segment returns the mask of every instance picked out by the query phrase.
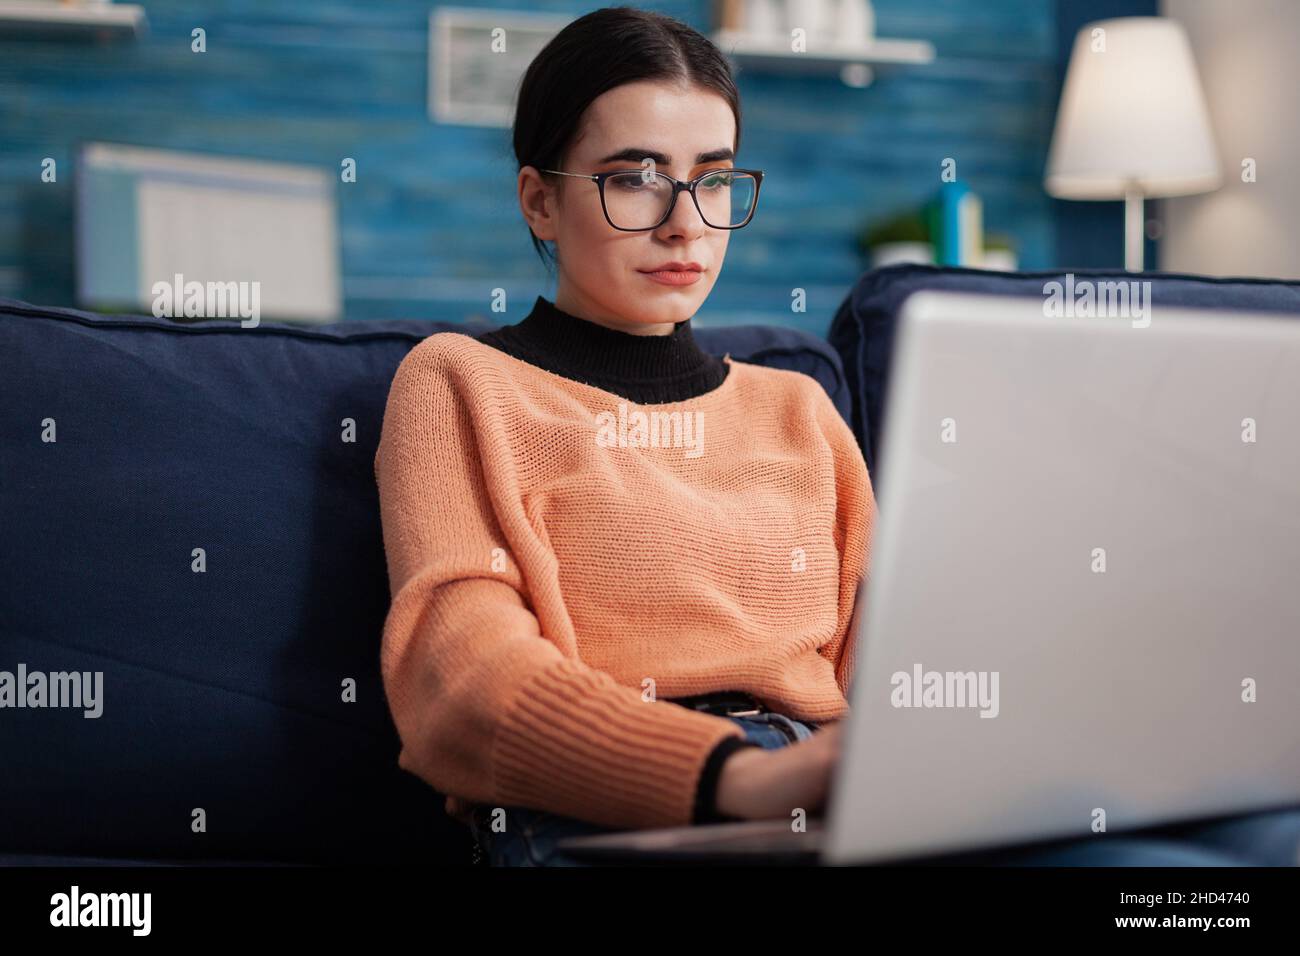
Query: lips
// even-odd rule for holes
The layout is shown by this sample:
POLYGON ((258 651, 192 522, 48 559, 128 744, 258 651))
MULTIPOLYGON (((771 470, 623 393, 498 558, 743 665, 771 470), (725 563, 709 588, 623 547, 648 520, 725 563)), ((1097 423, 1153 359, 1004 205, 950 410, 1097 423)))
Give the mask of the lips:
POLYGON ((700 280, 704 269, 699 263, 691 262, 672 261, 660 265, 648 270, 639 270, 651 280, 664 285, 673 286, 685 286, 694 284, 700 280))
POLYGON ((662 270, 642 272, 650 280, 668 286, 686 286, 695 284, 701 280, 702 272, 694 269, 676 270, 662 270))

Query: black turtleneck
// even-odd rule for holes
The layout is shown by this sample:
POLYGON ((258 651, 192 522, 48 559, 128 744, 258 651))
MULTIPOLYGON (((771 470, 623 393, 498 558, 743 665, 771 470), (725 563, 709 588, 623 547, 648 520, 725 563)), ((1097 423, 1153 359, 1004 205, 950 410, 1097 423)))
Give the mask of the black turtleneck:
POLYGON ((561 310, 554 303, 539 295, 528 315, 518 323, 475 336, 480 341, 545 370, 605 390, 642 405, 675 402, 697 397, 720 386, 728 373, 727 363, 703 350, 694 339, 690 318, 677 323, 669 335, 639 335, 603 326, 561 310))
MULTIPOLYGON (((528 315, 518 323, 477 335, 475 339, 549 372, 605 390, 641 405, 682 401, 699 396, 720 386, 730 370, 727 363, 703 350, 694 339, 690 318, 678 323, 669 335, 638 335, 602 326, 559 309, 554 303, 539 295, 528 315)), ((706 760, 698 786, 693 817, 695 824, 735 820, 718 812, 715 805, 716 788, 723 762, 738 749, 759 744, 733 736, 720 741, 706 760)))

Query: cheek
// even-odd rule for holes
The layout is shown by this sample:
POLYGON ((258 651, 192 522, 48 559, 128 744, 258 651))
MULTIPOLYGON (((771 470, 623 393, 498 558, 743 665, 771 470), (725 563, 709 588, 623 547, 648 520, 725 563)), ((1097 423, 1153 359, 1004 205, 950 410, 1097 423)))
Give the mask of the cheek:
POLYGON ((573 249, 594 249, 616 232, 609 227, 605 219, 598 194, 593 184, 579 184, 592 186, 590 194, 576 192, 565 197, 565 203, 559 214, 557 230, 566 245, 573 249))
POLYGON ((566 248, 570 250, 571 262, 579 263, 590 266, 600 262, 614 262, 624 253, 626 238, 636 234, 619 232, 610 227, 605 219, 598 200, 577 210, 570 211, 563 224, 563 232, 566 248))
POLYGON ((710 237, 712 267, 711 274, 713 281, 717 281, 724 262, 731 233, 726 230, 713 230, 714 235, 710 237))

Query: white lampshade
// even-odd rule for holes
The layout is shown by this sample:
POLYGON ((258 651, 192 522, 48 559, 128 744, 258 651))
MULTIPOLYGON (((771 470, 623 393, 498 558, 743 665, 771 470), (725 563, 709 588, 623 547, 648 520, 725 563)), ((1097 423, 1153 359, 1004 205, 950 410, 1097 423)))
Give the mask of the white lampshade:
POLYGON ((1159 17, 1127 17, 1085 24, 1076 37, 1058 112, 1045 179, 1047 192, 1062 199, 1120 199, 1133 192, 1148 197, 1168 197, 1214 190, 1220 183, 1220 169, 1204 98, 1187 36, 1179 22, 1159 17), (1104 50, 1094 49, 1096 29, 1104 30, 1104 50))

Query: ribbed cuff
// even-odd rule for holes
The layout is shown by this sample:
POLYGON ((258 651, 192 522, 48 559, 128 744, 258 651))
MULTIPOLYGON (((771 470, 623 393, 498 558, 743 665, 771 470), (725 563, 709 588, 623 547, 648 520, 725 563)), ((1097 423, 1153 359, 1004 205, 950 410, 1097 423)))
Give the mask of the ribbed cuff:
POLYGON ((494 793, 503 805, 516 805, 570 816, 603 826, 634 829, 689 825, 702 764, 722 739, 743 736, 743 730, 725 718, 691 710, 666 701, 643 701, 639 692, 576 660, 564 659, 535 674, 516 690, 514 701, 499 718, 493 751, 494 793))
POLYGON ((736 822, 739 818, 719 813, 716 807, 716 792, 722 768, 727 758, 737 751, 745 747, 759 747, 757 743, 738 737, 727 737, 719 743, 710 754, 705 763, 700 776, 694 808, 693 824, 724 822, 736 822))

